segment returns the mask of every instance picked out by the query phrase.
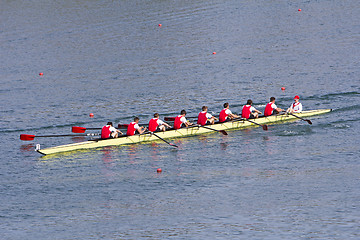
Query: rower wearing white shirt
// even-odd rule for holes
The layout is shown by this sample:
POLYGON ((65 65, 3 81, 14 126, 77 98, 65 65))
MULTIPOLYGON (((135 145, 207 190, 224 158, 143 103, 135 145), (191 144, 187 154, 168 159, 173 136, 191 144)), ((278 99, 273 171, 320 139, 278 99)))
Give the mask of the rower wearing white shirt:
POLYGON ((180 115, 177 116, 174 121, 174 129, 179 129, 183 126, 188 127, 190 125, 192 125, 192 123, 187 122, 186 117, 185 119, 186 114, 187 114, 185 110, 181 110, 180 115))
POLYGON ((207 112, 208 108, 207 106, 203 106, 202 108, 202 112, 199 113, 197 123, 198 124, 203 126, 204 125, 208 122, 213 125, 216 118, 209 113, 207 112))
POLYGON ((153 118, 149 121, 149 131, 154 132, 157 130, 164 131, 166 130, 166 127, 171 128, 171 126, 159 119, 159 114, 157 113, 155 113, 153 118))
POLYGON ((252 102, 253 103, 251 99, 249 99, 248 101, 247 99, 247 104, 243 106, 242 111, 242 118, 251 119, 258 118, 258 115, 262 113, 252 106, 252 102))
POLYGON ((235 118, 239 118, 239 116, 232 113, 230 109, 229 108, 229 103, 225 102, 227 103, 224 103, 224 109, 220 112, 219 117, 219 122, 224 122, 228 120, 233 120, 235 118))
POLYGON ((284 109, 278 108, 275 104, 275 97, 271 97, 270 100, 270 101, 266 106, 264 112, 264 116, 269 116, 275 114, 277 114, 285 110, 282 110, 284 109))
POLYGON ((135 117, 133 122, 130 123, 127 130, 127 136, 132 136, 134 135, 136 131, 140 134, 142 134, 146 129, 146 127, 141 126, 141 127, 138 125, 139 119, 138 117, 135 117))
POLYGON ((122 134, 122 132, 114 127, 113 126, 112 122, 108 122, 107 125, 103 126, 102 130, 101 131, 101 137, 102 139, 113 138, 117 138, 119 133, 122 134))
POLYGON ((287 110, 288 113, 298 113, 302 112, 302 105, 299 101, 299 97, 297 94, 294 98, 294 103, 292 104, 291 105, 287 110))

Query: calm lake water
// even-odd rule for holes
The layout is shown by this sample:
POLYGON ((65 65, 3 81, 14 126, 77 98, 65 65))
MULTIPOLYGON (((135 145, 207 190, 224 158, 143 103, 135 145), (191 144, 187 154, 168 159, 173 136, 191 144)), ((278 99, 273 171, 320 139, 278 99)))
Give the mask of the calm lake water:
POLYGON ((360 2, 327 0, 309 1, 199 1, 46 1, 2 0, 0 4, 0 108, 1 146, 0 177, 0 239, 360 239, 360 147, 358 138, 360 130, 360 2), (115 147, 44 157, 34 151, 35 143, 46 147, 87 140, 83 137, 63 138, 36 138, 31 142, 19 141, 19 134, 71 134, 71 126, 101 127, 108 121, 128 124, 135 115, 145 124, 156 111, 163 116, 176 116, 181 109, 186 109, 189 116, 196 116, 202 105, 208 105, 210 112, 219 113, 224 102, 229 102, 233 112, 238 112, 247 99, 252 98, 255 107, 262 111, 270 96, 276 96, 278 107, 287 108, 295 95, 300 95, 304 109, 333 108, 331 113, 311 118, 313 125, 300 121, 269 126, 269 132, 258 128, 229 132, 228 137, 217 133, 172 140, 180 148, 174 149, 161 142, 115 147), (160 167, 164 171, 159 174, 155 171, 160 167))

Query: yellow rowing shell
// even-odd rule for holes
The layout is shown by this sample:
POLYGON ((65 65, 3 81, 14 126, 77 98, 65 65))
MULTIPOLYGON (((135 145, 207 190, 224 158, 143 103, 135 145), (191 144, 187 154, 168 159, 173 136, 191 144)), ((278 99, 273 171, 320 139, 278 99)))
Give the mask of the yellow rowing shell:
MULTIPOLYGON (((146 134, 120 137, 115 139, 97 140, 92 140, 76 143, 41 149, 37 149, 37 153, 38 152, 44 155, 66 152, 84 149, 98 148, 108 146, 113 146, 146 142, 158 140, 160 139, 149 133, 146 134)), ((182 128, 177 130, 170 130, 163 132, 158 132, 155 134, 164 139, 169 138, 174 138, 183 137, 202 134, 209 133, 214 131, 206 128, 200 127, 190 127, 186 128, 182 128)), ((253 127, 258 126, 248 121, 241 120, 231 121, 232 122, 219 123, 212 125, 207 126, 217 130, 232 130, 245 128, 249 127, 253 127)), ((260 124, 270 124, 293 120, 299 119, 287 114, 280 114, 278 115, 274 115, 267 117, 263 117, 256 119, 250 120, 260 124)), ((327 113, 331 111, 331 109, 322 109, 318 110, 303 111, 302 113, 297 113, 296 115, 303 118, 305 117, 317 115, 327 113)))

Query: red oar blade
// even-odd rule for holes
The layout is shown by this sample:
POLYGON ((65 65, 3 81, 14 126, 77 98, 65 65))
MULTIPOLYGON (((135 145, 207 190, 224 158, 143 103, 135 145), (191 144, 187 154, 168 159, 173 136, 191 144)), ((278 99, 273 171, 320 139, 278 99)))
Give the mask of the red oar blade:
POLYGON ((263 130, 267 131, 268 130, 268 126, 266 125, 262 125, 263 129, 263 130))
POLYGON ((35 136, 36 135, 22 134, 21 133, 20 138, 21 140, 26 141, 30 141, 34 140, 35 136))
POLYGON ((118 128, 128 128, 129 124, 118 124, 118 128))
POLYGON ((311 126, 312 122, 310 120, 306 119, 306 120, 311 126))
POLYGON ((164 117, 164 120, 167 121, 175 121, 175 117, 164 117))
POLYGON ((220 130, 220 132, 224 135, 228 135, 228 133, 224 130, 220 130))
POLYGON ((84 133, 86 130, 86 128, 84 127, 73 126, 72 128, 72 132, 77 133, 84 133))

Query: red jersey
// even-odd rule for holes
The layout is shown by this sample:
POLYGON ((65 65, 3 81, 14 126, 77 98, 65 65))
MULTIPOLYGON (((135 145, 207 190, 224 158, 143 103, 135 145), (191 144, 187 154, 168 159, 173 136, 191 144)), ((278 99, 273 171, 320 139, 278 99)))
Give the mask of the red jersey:
POLYGON ((106 139, 109 138, 111 133, 110 128, 110 127, 112 127, 107 125, 103 127, 101 131, 101 137, 102 139, 106 139))
POLYGON ((251 110, 251 105, 244 105, 242 109, 242 117, 247 119, 249 118, 251 113, 250 108, 251 110))
POLYGON ((227 109, 225 108, 220 112, 219 117, 219 121, 221 122, 225 122, 227 118, 228 114, 226 112, 227 109))
POLYGON ((181 119, 181 118, 184 116, 180 115, 176 117, 174 121, 174 127, 172 128, 176 129, 180 129, 182 124, 181 119))
POLYGON ((207 120, 206 114, 208 113, 206 112, 200 112, 198 116, 197 124, 203 125, 202 126, 206 124, 207 120))
POLYGON ((131 122, 128 127, 127 130, 127 136, 133 136, 135 133, 136 128, 135 130, 135 128, 136 122, 131 122))
POLYGON ((158 121, 158 118, 152 118, 149 122, 149 128, 148 126, 149 131, 154 132, 155 132, 158 126, 159 125, 157 121, 158 121))
POLYGON ((272 108, 273 103, 271 102, 269 102, 266 106, 264 111, 264 115, 267 116, 268 116, 272 115, 273 111, 273 106, 272 108))

